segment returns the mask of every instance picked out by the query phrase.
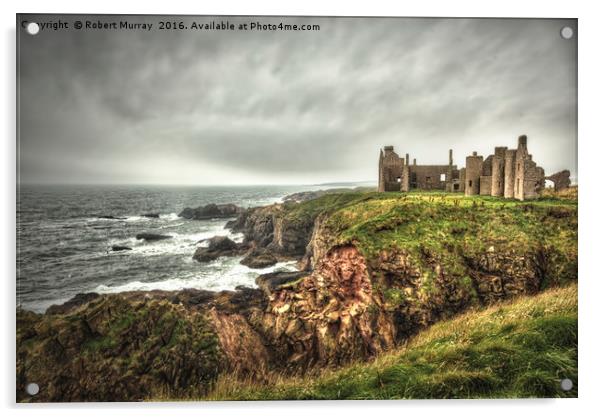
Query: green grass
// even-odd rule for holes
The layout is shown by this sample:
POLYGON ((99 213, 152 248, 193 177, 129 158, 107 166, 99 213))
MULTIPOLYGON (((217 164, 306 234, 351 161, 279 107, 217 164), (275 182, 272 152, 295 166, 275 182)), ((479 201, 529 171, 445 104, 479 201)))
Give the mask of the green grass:
POLYGON ((352 364, 337 370, 324 370, 301 377, 273 374, 266 376, 265 382, 238 379, 231 375, 221 375, 211 393, 201 399, 216 400, 348 399, 472 398, 573 397, 577 396, 577 285, 571 284, 563 288, 551 289, 539 295, 521 298, 485 309, 470 311, 452 320, 441 322, 422 332, 396 351, 382 355, 371 362, 352 364), (560 390, 560 380, 570 378, 575 385, 570 392, 560 390))
POLYGON ((329 213, 326 225, 332 244, 355 244, 368 261, 377 260, 381 251, 400 250, 407 254, 415 264, 421 265, 425 276, 425 290, 429 289, 428 282, 435 274, 431 267, 435 263, 440 265, 462 285, 470 283, 465 260, 478 258, 489 249, 506 253, 516 253, 531 258, 545 267, 543 288, 568 282, 576 278, 577 262, 577 202, 575 198, 550 195, 534 200, 523 202, 494 197, 477 196, 469 197, 460 194, 437 192, 387 193, 366 192, 332 194, 300 204, 290 204, 285 207, 285 216, 298 222, 311 223, 319 213, 329 213))

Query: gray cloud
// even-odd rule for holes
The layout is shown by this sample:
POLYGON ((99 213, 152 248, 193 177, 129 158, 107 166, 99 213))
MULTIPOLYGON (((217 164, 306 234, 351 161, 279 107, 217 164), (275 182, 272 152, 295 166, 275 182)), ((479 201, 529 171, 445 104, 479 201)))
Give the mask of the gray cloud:
MULTIPOLYGON (((378 148, 393 143, 400 153, 408 152, 421 163, 446 163, 448 149, 453 147, 459 166, 472 150, 488 155, 495 145, 514 146, 518 135, 526 133, 535 159, 550 173, 567 167, 576 175, 576 40, 563 40, 558 33, 564 25, 577 26, 575 20, 493 19, 302 18, 184 17, 169 20, 250 22, 320 24, 320 32, 75 31, 43 31, 33 37, 20 32, 19 66, 20 116, 20 175, 24 182, 171 183, 302 183, 375 179, 378 148)), ((126 20, 158 23, 160 16, 130 17, 126 20)), ((59 16, 25 16, 24 20, 57 21, 59 16)), ((62 21, 86 20, 77 16, 60 16, 62 21)), ((93 20, 113 21, 127 18, 104 16, 93 20)))

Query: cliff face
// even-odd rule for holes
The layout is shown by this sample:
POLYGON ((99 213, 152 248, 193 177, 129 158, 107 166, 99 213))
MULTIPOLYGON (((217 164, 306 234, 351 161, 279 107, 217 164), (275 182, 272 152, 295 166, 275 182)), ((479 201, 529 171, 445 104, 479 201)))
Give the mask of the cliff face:
POLYGON ((260 248, 265 248, 277 254, 301 258, 304 254, 312 232, 315 215, 293 217, 285 205, 276 204, 271 206, 251 208, 239 215, 237 219, 227 225, 234 231, 243 233, 245 237, 245 243, 260 248))
POLYGON ((391 317, 383 309, 383 302, 380 294, 373 292, 372 283, 365 260, 355 247, 351 246, 332 247, 320 261, 312 273, 296 282, 279 288, 270 295, 268 307, 257 322, 259 327, 270 345, 276 348, 278 358, 290 368, 305 367, 318 364, 325 365, 341 364, 352 359, 368 357, 393 346, 396 330, 391 317))
POLYGON ((18 311, 18 390, 33 380, 43 388, 36 400, 137 400, 160 395, 178 396, 180 392, 204 393, 221 372, 233 372, 259 378, 264 370, 296 371, 314 366, 336 366, 352 360, 372 357, 395 346, 424 327, 469 308, 577 280, 577 220, 575 201, 545 201, 529 204, 491 199, 449 198, 444 196, 349 193, 340 196, 330 195, 300 204, 285 204, 247 210, 230 226, 244 233, 248 244, 303 259, 305 272, 283 276, 276 274, 259 277, 260 290, 245 289, 234 292, 214 293, 192 289, 174 293, 160 291, 84 297, 44 315, 18 311))

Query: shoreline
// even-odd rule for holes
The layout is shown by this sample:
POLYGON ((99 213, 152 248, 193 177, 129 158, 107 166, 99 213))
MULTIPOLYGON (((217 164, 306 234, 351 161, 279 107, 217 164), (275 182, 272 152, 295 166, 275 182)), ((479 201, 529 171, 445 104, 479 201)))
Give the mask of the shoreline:
MULTIPOLYGON (((176 276, 158 281, 131 281, 113 285, 106 285, 101 283, 86 291, 76 293, 58 300, 51 300, 42 303, 42 307, 30 307, 18 306, 17 308, 43 315, 50 307, 63 305, 80 294, 96 293, 103 294, 109 294, 133 291, 181 291, 187 289, 201 289, 218 292, 229 289, 225 288, 212 289, 205 287, 200 283, 189 286, 184 285, 179 288, 169 290, 160 287, 166 283, 190 280, 192 278, 185 275, 181 277, 176 276), (138 285, 142 287, 152 287, 144 290, 130 289, 114 291, 111 287, 127 287, 131 285, 138 285), (101 287, 106 287, 102 290, 97 290, 101 287), (155 284, 158 288, 152 288, 155 284)), ((109 214, 99 214, 94 217, 85 217, 86 222, 124 222, 145 221, 150 224, 154 218, 161 219, 167 221, 176 219, 190 221, 196 221, 180 216, 186 210, 195 210, 185 208, 180 214, 173 212, 165 214, 157 213, 152 215, 146 214, 127 215, 123 217, 109 214)), ((260 206, 240 207, 241 211, 256 208, 263 208, 282 204, 286 202, 297 202, 310 198, 316 198, 326 193, 337 191, 352 191, 353 189, 329 188, 312 191, 304 191, 284 194, 270 203, 260 206), (295 199, 298 194, 303 199, 295 199)), ((128 250, 127 254, 143 251, 153 251, 154 245, 132 246, 136 241, 134 236, 117 241, 109 240, 108 254, 122 255, 119 251, 111 251, 111 245, 128 250)), ((291 270, 290 261, 299 262, 302 257, 290 257, 282 256, 274 267, 254 268, 249 268, 249 273, 255 273, 259 275, 274 272, 274 269, 280 267, 287 271, 291 270)), ((241 242, 244 237, 241 233, 232 232, 226 227, 229 222, 236 220, 236 216, 229 217, 214 217, 203 219, 205 221, 222 223, 220 228, 227 231, 226 235, 236 242, 241 242)), ((219 264, 229 262, 223 258, 219 264)), ((248 283, 251 287, 255 285, 254 281, 248 283)), ((205 239, 223 234, 216 234, 205 239)), ((228 278, 227 274, 221 278, 228 278)), ((230 290, 234 290, 235 285, 230 290)), ((28 304, 32 304, 31 300, 28 304)))

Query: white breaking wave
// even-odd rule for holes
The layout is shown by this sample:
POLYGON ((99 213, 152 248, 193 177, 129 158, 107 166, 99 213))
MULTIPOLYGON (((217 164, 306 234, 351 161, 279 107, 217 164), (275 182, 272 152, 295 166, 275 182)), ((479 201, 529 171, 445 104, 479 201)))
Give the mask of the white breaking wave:
POLYGON ((170 221, 176 220, 180 218, 179 217, 177 214, 178 213, 170 213, 168 214, 162 214, 160 215, 160 219, 164 219, 170 221))
POLYGON ((151 218, 140 216, 128 216, 122 221, 131 222, 146 221, 150 221, 151 219, 151 218))
POLYGON ((271 267, 258 270, 252 269, 240 264, 241 257, 234 257, 230 258, 221 258, 208 264, 201 270, 197 273, 186 276, 154 282, 147 282, 135 281, 115 286, 99 285, 92 292, 105 293, 116 293, 130 291, 146 291, 157 290, 176 291, 189 288, 196 289, 202 289, 215 291, 228 290, 234 290, 236 286, 243 285, 249 287, 256 287, 255 280, 260 274, 278 271, 296 271, 295 262, 293 261, 279 263, 271 267))
POLYGON ((129 247, 133 250, 126 252, 129 254, 151 256, 165 254, 172 254, 176 255, 189 254, 192 256, 196 247, 205 247, 209 244, 207 240, 215 236, 226 236, 237 243, 241 243, 245 236, 241 233, 233 233, 228 229, 224 229, 225 222, 217 222, 204 227, 201 231, 193 233, 182 234, 170 231, 160 232, 172 238, 150 242, 143 240, 139 240, 134 237, 130 237, 125 239, 110 239, 109 246, 116 245, 129 247))

